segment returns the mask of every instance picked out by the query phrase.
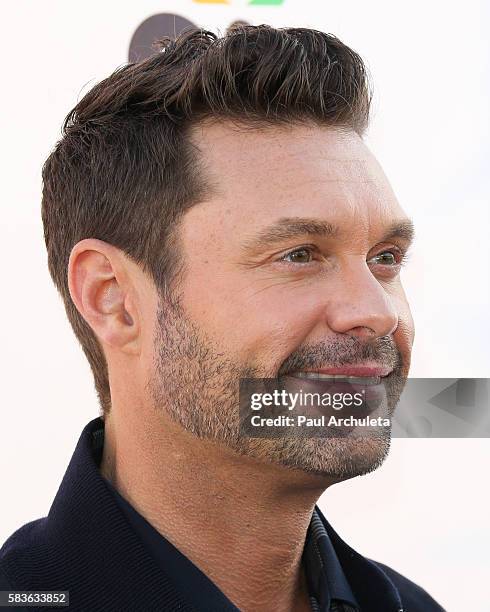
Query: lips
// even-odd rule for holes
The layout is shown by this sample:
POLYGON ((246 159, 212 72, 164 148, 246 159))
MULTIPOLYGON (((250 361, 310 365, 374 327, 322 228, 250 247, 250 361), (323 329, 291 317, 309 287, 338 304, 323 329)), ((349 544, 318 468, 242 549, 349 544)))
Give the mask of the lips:
POLYGON ((387 391, 385 385, 385 377, 357 377, 341 375, 320 375, 316 372, 306 372, 296 371, 281 377, 281 388, 290 393, 303 394, 302 404, 296 408, 303 410, 306 416, 312 417, 322 415, 329 417, 342 411, 342 416, 366 417, 378 411, 382 414, 386 413, 387 397, 387 391), (324 400, 328 395, 331 399, 337 397, 339 402, 343 404, 341 408, 336 408, 324 400))
POLYGON ((352 384, 369 385, 373 385, 380 384, 382 376, 355 376, 339 374, 326 374, 319 372, 301 372, 293 372, 289 375, 298 378, 310 380, 338 382, 347 382, 352 384))
POLYGON ((328 381, 332 382, 341 381, 347 382, 354 384, 375 385, 380 383, 382 378, 387 376, 393 371, 392 368, 375 364, 360 364, 351 366, 335 367, 329 367, 313 368, 294 371, 288 375, 297 378, 320 381, 328 381))

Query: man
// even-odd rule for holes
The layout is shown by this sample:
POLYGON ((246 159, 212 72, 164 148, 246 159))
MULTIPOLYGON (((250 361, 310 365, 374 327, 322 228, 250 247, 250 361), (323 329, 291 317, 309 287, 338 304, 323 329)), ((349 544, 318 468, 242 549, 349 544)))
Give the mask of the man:
POLYGON ((206 31, 192 31, 162 43, 162 51, 145 61, 125 66, 93 88, 67 117, 63 137, 44 165, 43 217, 50 273, 63 298, 70 321, 93 370, 103 413, 85 427, 48 517, 29 523, 12 535, 1 550, 0 563, 4 590, 68 590, 71 610, 183 610, 423 612, 443 609, 422 589, 388 567, 362 557, 339 538, 315 504, 320 496, 332 484, 372 471, 383 462, 389 448, 389 429, 360 436, 357 428, 326 431, 324 436, 249 437, 239 425, 238 389, 240 379, 308 379, 312 385, 338 374, 385 388, 393 410, 409 370, 414 327, 399 276, 413 229, 362 137, 368 122, 370 91, 361 57, 333 36, 312 30, 245 26, 218 38, 206 31))

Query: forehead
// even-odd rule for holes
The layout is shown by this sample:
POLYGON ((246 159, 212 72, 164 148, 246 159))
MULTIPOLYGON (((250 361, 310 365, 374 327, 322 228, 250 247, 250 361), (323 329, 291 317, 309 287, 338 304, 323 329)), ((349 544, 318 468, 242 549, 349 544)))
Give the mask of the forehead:
POLYGON ((277 127, 251 128, 223 121, 199 124, 193 128, 192 138, 214 192, 197 214, 224 214, 239 223, 260 224, 281 217, 307 216, 325 219, 338 225, 355 221, 356 226, 365 226, 405 216, 381 167, 363 141, 355 132, 314 125, 293 124, 277 127))

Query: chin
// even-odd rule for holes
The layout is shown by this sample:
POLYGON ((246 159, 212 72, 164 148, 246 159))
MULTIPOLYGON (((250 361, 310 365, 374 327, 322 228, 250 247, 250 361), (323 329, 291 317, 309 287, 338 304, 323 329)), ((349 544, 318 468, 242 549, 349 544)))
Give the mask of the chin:
POLYGON ((355 436, 351 433, 340 437, 318 438, 307 438, 293 437, 274 440, 252 440, 244 454, 254 457, 262 462, 271 463, 297 470, 310 474, 327 477, 338 482, 370 473, 380 467, 388 455, 390 446, 390 437, 385 435, 367 436, 355 436))

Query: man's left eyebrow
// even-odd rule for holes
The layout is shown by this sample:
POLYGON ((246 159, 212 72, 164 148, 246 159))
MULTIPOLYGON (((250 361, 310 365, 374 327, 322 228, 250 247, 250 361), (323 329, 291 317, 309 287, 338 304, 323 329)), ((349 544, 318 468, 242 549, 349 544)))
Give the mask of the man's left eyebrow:
POLYGON ((314 235, 322 237, 336 237, 339 233, 339 228, 326 221, 312 218, 292 217, 283 217, 273 224, 267 227, 251 238, 247 239, 242 246, 245 251, 253 251, 262 247, 282 242, 289 239, 309 235, 314 235))
POLYGON ((399 238, 404 240, 410 245, 413 241, 415 236, 415 232, 414 225, 412 220, 407 218, 397 221, 390 226, 385 232, 380 242, 385 242, 390 240, 394 238, 399 238))

